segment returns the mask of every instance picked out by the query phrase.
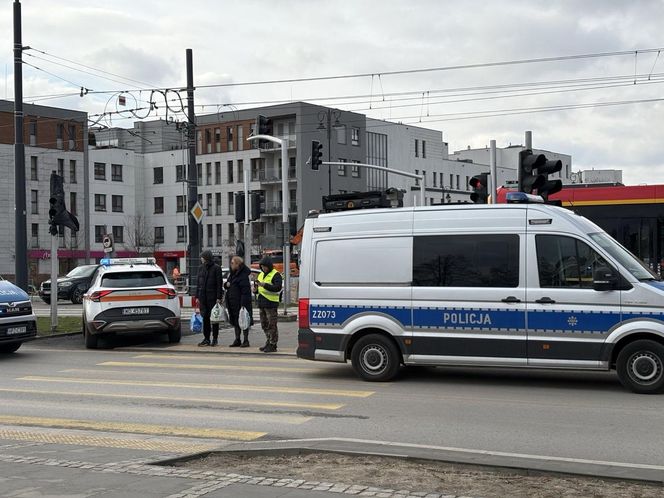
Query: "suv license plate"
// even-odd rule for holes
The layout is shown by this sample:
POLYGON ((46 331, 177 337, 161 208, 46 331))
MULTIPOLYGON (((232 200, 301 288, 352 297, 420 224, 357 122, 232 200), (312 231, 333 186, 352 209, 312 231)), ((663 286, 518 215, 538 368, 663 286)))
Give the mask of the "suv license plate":
POLYGON ((150 313, 150 309, 148 308, 124 308, 122 312, 123 315, 146 315, 150 313))
POLYGON ((8 328, 6 334, 9 335, 15 335, 24 334, 28 331, 26 326, 21 326, 19 327, 14 327, 8 328))

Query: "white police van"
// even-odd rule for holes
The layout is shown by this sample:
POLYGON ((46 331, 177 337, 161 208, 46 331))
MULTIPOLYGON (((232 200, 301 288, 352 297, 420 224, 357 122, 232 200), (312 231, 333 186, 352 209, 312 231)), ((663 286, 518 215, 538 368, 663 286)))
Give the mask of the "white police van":
POLYGON ((301 253, 298 357, 313 360, 344 362, 350 359, 357 374, 365 380, 386 381, 395 377, 401 364, 552 368, 595 370, 616 369, 622 385, 640 394, 664 391, 664 283, 635 257, 592 222, 566 209, 532 202, 540 198, 512 192, 506 205, 453 205, 411 208, 359 210, 309 216, 305 224, 301 253))
POLYGON ((12 283, 0 277, 0 353, 12 353, 18 350, 23 342, 33 339, 37 334, 36 318, 33 312, 31 300, 27 293, 12 283))
POLYGON ((100 337, 118 334, 153 333, 167 333, 170 342, 175 343, 181 340, 180 318, 181 310, 176 290, 153 258, 117 258, 115 259, 102 259, 98 268, 92 278, 91 286, 83 298, 83 330, 86 348, 96 349, 100 337))

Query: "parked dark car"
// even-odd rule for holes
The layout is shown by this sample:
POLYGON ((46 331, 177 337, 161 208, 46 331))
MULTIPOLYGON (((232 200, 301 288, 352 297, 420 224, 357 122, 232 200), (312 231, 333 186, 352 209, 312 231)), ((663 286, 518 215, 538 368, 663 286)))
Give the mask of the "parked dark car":
MULTIPOLYGON (((75 304, 81 304, 83 300, 83 296, 90 286, 92 278, 99 265, 95 264, 93 265, 84 265, 76 267, 63 277, 58 277, 57 282, 58 291, 57 295, 59 300, 68 300, 75 304)), ((52 292, 51 291, 51 283, 49 279, 40 285, 39 296, 46 304, 50 304, 52 292)))

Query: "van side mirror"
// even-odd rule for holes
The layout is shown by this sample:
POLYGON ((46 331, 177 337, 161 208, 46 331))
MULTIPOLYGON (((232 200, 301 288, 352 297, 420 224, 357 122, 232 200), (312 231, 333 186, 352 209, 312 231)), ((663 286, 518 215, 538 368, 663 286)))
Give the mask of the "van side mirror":
POLYGON ((612 269, 605 267, 598 267, 595 271, 593 277, 593 289, 597 291, 605 291, 614 290, 617 286, 618 280, 617 276, 612 269))

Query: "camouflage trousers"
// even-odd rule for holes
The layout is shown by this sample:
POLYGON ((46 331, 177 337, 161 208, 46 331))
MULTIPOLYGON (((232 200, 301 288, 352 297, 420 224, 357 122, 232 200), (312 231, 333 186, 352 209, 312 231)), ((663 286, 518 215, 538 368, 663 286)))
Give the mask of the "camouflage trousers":
POLYGON ((261 326, 266 336, 268 343, 276 346, 278 341, 278 308, 267 308, 261 307, 259 309, 261 326))

